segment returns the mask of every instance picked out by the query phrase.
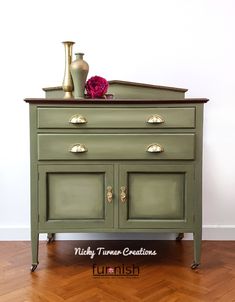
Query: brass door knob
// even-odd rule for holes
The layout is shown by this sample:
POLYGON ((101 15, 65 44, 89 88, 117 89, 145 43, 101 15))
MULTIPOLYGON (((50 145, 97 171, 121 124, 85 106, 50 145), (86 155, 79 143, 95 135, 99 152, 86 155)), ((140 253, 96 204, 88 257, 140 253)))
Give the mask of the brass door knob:
POLYGON ((127 201, 127 196, 126 187, 122 186, 120 189, 120 200, 123 204, 124 203, 127 201))
POLYGON ((88 151, 87 147, 83 144, 76 144, 72 146, 69 151, 72 153, 83 153, 88 151))
POLYGON ((108 186, 107 189, 107 201, 110 203, 112 203, 113 199, 113 190, 111 186, 108 186))
POLYGON ((147 123, 152 124, 161 124, 165 122, 165 120, 159 115, 156 114, 151 116, 147 119, 147 123))
POLYGON ((75 115, 74 115, 70 118, 69 123, 77 125, 75 124, 85 124, 87 123, 87 119, 81 115, 77 114, 75 115))
POLYGON ((150 153, 160 153, 164 151, 164 149, 160 144, 156 144, 155 143, 151 144, 148 146, 146 151, 150 153))

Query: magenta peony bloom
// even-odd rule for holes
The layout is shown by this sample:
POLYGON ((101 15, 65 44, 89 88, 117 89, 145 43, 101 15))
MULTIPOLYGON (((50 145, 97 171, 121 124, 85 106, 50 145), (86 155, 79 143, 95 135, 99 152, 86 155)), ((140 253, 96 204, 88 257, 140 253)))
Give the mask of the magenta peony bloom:
POLYGON ((100 98, 104 96, 108 89, 108 85, 109 85, 107 80, 99 76, 93 76, 95 77, 91 77, 86 83, 86 85, 85 87, 87 92, 87 96, 90 98, 100 98))

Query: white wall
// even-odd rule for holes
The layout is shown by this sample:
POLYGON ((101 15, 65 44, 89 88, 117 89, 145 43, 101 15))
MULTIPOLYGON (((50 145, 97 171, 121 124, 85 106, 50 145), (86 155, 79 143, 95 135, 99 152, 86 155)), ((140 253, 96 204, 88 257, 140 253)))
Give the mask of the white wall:
POLYGON ((118 79, 189 88, 188 97, 207 97, 211 100, 205 107, 203 204, 204 212, 203 216, 204 238, 215 239, 235 239, 235 162, 234 157, 235 101, 234 97, 235 83, 235 0, 146 0, 98 0, 59 0, 53 1, 9 0, 0 2, 0 28, 1 38, 0 67, 1 101, 0 121, 1 141, 0 156, 1 160, 0 179, 0 239, 28 239, 29 229, 29 140, 28 105, 23 102, 24 97, 43 97, 42 87, 60 85, 63 77, 64 65, 64 52, 61 40, 76 40, 74 51, 85 51, 85 58, 90 64, 90 75, 100 75, 108 79, 118 79))

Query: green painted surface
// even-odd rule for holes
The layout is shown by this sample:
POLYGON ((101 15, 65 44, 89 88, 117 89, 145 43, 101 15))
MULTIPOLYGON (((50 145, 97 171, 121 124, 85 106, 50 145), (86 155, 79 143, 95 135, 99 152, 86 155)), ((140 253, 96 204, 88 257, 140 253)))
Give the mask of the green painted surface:
POLYGON ((171 219, 184 219, 184 202, 185 204, 184 195, 184 174, 180 173, 141 173, 134 173, 134 172, 129 174, 128 181, 129 194, 128 203, 128 219, 160 219, 164 220, 171 219))
POLYGON ((65 94, 63 90, 62 91, 62 87, 58 89, 54 89, 53 91, 46 91, 45 93, 45 97, 49 99, 52 98, 64 98, 64 94, 65 94))
POLYGON ((38 127, 42 129, 45 128, 69 128, 74 129, 78 128, 82 129, 91 128, 147 128, 151 129, 160 128, 195 128, 195 108, 168 108, 164 107, 150 108, 117 108, 113 107, 103 108, 77 108, 72 106, 72 108, 38 108, 38 127), (81 115, 87 119, 87 123, 76 125, 69 123, 70 120, 73 115, 81 115), (152 115, 159 115, 164 119, 164 123, 158 124, 148 124, 147 121, 152 115))
MULTIPOLYGON (((112 94, 114 98, 119 99, 159 99, 163 100, 176 99, 184 99, 187 89, 181 89, 170 87, 164 86, 152 85, 137 83, 115 80, 109 82, 109 87, 107 93, 112 94)), ((61 87, 49 87, 44 89, 46 93, 46 98, 64 98, 64 93, 61 87)))
POLYGON ((111 159, 135 159, 158 160, 164 160, 181 159, 190 160, 194 158, 194 151, 195 147, 194 143, 195 139, 195 134, 116 134, 114 135, 108 134, 38 134, 38 160, 85 160, 100 159, 104 160, 111 159), (154 143, 159 144, 164 148, 164 152, 158 153, 150 153, 146 151, 148 146, 154 143), (77 144, 84 144, 89 151, 82 153, 72 153, 69 151, 72 146, 77 144))
POLYGON ((55 219, 104 219, 105 215, 104 210, 105 205, 104 178, 104 173, 96 173, 94 174, 90 173, 78 172, 76 173, 48 173, 47 178, 47 183, 48 189, 47 193, 48 197, 47 203, 48 207, 48 220, 55 219))
POLYGON ((73 226, 91 228, 98 227, 113 227, 113 203, 108 203, 106 196, 106 188, 109 186, 113 187, 113 169, 112 165, 40 165, 39 168, 39 200, 40 226, 50 226, 59 227, 64 226, 68 228, 73 226))
POLYGON ((38 260, 38 234, 44 232, 59 233, 76 232, 192 232, 194 236, 194 261, 200 262, 202 206, 201 198, 202 174, 202 136, 203 104, 189 103, 155 104, 150 106, 146 104, 137 104, 133 101, 124 105, 100 104, 79 105, 76 103, 67 105, 53 104, 30 104, 31 175, 31 223, 32 263, 36 264, 38 260), (89 122, 82 126, 70 125, 69 120, 74 113, 84 115, 89 122), (148 125, 145 119, 152 114, 160 114, 165 120, 165 124, 155 125, 148 125), (84 143, 88 149, 86 153, 73 154, 68 150, 76 143, 84 143), (151 154, 146 152, 147 145, 157 143, 162 145, 164 152, 151 154), (120 203, 120 186, 127 186, 128 199, 126 203, 120 203), (113 186, 113 201, 108 203, 106 195, 107 186, 113 186))
POLYGON ((176 91, 172 91, 168 89, 160 89, 143 87, 123 85, 121 84, 113 84, 109 86, 108 93, 113 94, 114 98, 127 99, 135 98, 140 99, 160 99, 164 100, 173 99, 183 99, 184 97, 184 92, 176 91))
POLYGON ((139 165, 120 165, 119 179, 120 187, 125 186, 128 190, 127 202, 120 205, 119 219, 120 223, 120 227, 125 228, 129 227, 136 228, 151 228, 164 227, 168 228, 188 226, 189 227, 192 223, 192 213, 194 196, 193 187, 194 182, 193 177, 194 165, 139 165))

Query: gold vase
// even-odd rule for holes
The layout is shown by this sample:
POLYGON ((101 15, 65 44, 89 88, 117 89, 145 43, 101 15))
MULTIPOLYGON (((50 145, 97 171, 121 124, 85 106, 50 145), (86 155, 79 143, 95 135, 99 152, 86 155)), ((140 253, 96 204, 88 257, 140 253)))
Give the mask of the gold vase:
POLYGON ((65 41, 61 43, 65 44, 64 45, 65 51, 65 66, 64 77, 62 85, 63 90, 65 93, 64 98, 67 99, 73 98, 73 94, 72 93, 74 89, 74 87, 72 77, 70 71, 70 65, 72 61, 72 52, 73 44, 75 44, 75 42, 69 41, 65 41))
POLYGON ((71 73, 73 81, 74 87, 74 97, 79 99, 83 99, 84 97, 85 86, 88 73, 89 69, 89 66, 87 62, 83 60, 83 53, 75 53, 76 57, 76 60, 71 63, 70 68, 71 73))

